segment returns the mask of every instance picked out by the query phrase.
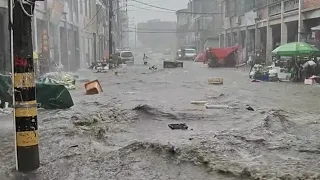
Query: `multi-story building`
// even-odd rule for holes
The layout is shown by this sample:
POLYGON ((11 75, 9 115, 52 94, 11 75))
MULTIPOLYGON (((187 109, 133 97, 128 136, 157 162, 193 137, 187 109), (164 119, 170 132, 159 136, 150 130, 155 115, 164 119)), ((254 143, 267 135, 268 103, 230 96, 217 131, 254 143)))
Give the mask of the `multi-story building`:
POLYGON ((178 26, 178 45, 184 44, 188 43, 188 46, 193 45, 197 48, 198 51, 201 51, 208 47, 219 47, 219 34, 221 26, 221 9, 219 5, 221 4, 221 0, 193 0, 189 1, 187 9, 183 9, 176 12, 177 16, 178 26))
POLYGON ((171 33, 176 31, 176 21, 162 21, 159 19, 152 19, 154 20, 149 20, 146 22, 141 22, 137 24, 137 37, 139 41, 144 47, 151 48, 155 53, 156 51, 160 52, 166 49, 170 48, 170 49, 174 48, 175 45, 176 33, 171 33))
POLYGON ((61 0, 47 0, 43 2, 36 2, 33 20, 33 39, 34 51, 38 53, 42 54, 43 57, 48 59, 49 63, 54 62, 57 64, 61 63, 64 67, 64 70, 69 71, 74 71, 80 68, 81 61, 80 46, 79 40, 80 30, 79 24, 80 20, 78 12, 78 5, 77 1, 70 0, 65 2, 61 0), (44 37, 49 39, 48 44, 44 44, 44 37))
POLYGON ((226 46, 241 45, 246 52, 246 56, 249 53, 256 53, 258 52, 265 57, 267 63, 270 63, 272 59, 271 51, 279 45, 290 42, 301 41, 306 41, 319 46, 320 36, 319 29, 320 21, 320 1, 310 0, 223 0, 221 6, 224 15, 223 28, 220 35, 220 46, 226 46))
MULTIPOLYGON (((33 41, 34 51, 41 54, 45 58, 49 59, 49 63, 53 62, 64 65, 64 71, 74 71, 82 67, 86 67, 92 62, 101 59, 107 55, 108 39, 108 20, 109 16, 108 9, 108 0, 47 0, 36 2, 33 19, 33 41), (45 39, 49 39, 47 45, 45 39)), ((9 36, 7 28, 8 20, 7 0, 0 0, 0 41, 5 42, 0 48, 0 69, 3 73, 5 69, 10 72, 9 36)), ((112 0, 113 4, 113 13, 112 22, 113 28, 112 32, 114 49, 120 46, 121 37, 120 32, 120 13, 119 0, 112 0)))
POLYGON ((177 46, 178 48, 183 46, 184 45, 194 45, 195 47, 195 38, 189 38, 189 34, 194 32, 189 32, 189 25, 191 17, 191 9, 187 9, 189 8, 185 9, 181 9, 176 12, 177 18, 177 46))
POLYGON ((80 60, 82 67, 86 67, 92 62, 98 60, 93 58, 99 58, 93 53, 96 53, 94 49, 94 36, 96 35, 98 27, 97 22, 97 11, 103 11, 102 7, 97 10, 97 0, 73 0, 79 2, 78 3, 80 8, 79 9, 79 16, 80 22, 79 20, 80 38, 80 47, 81 51, 80 56, 80 60))

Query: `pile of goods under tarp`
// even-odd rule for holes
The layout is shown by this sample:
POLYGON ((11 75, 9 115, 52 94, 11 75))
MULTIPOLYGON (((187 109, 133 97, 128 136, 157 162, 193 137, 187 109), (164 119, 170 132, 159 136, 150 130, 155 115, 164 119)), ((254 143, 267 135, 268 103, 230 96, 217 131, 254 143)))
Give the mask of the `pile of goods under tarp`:
POLYGON ((63 72, 50 72, 52 73, 48 73, 41 77, 36 80, 40 83, 49 84, 59 84, 63 85, 69 90, 74 90, 76 88, 75 85, 75 78, 71 74, 63 72))
MULTIPOLYGON (((38 104, 39 102, 39 107, 47 109, 66 109, 72 107, 74 104, 71 96, 68 90, 64 85, 60 84, 56 84, 41 82, 36 82, 36 97, 38 104)), ((12 107, 12 85, 11 76, 9 75, 1 75, 0 73, 0 97, 1 103, 4 102, 8 102, 10 107, 12 107)))
POLYGON ((265 81, 269 81, 269 73, 270 67, 266 67, 259 64, 255 64, 252 69, 249 75, 249 77, 256 80, 265 81))

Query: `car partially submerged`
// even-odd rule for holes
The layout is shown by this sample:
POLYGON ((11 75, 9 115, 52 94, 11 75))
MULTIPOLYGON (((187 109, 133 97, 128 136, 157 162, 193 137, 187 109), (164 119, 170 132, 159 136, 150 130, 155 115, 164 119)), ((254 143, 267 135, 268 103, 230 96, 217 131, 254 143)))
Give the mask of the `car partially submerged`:
POLYGON ((123 64, 127 64, 127 62, 129 63, 133 63, 134 61, 134 56, 132 52, 133 51, 121 51, 120 53, 120 57, 121 61, 123 64))

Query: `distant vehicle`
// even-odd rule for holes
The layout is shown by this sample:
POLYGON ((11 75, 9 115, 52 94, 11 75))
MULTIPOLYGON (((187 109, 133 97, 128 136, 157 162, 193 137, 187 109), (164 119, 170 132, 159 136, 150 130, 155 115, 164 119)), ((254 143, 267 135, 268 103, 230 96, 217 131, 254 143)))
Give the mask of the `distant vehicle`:
POLYGON ((189 59, 194 60, 196 56, 196 50, 194 49, 185 49, 185 59, 189 59))
POLYGON ((177 59, 180 60, 194 60, 196 57, 196 50, 194 49, 184 49, 184 54, 183 52, 180 48, 177 52, 177 59))
POLYGON ((120 54, 120 58, 122 63, 126 64, 128 62, 132 63, 133 61, 134 63, 134 57, 132 52, 130 51, 121 51, 120 54))

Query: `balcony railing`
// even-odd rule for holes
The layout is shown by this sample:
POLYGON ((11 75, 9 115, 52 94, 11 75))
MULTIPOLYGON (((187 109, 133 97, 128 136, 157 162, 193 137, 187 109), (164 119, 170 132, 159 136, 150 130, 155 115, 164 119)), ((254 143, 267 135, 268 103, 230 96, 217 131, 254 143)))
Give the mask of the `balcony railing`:
MULTIPOLYGON (((287 0, 285 1, 284 2, 284 12, 288 12, 296 10, 299 8, 299 0, 287 0)), ((275 1, 269 5, 269 16, 273 16, 276 15, 281 14, 281 2, 279 1, 275 1)))
POLYGON ((280 2, 273 4, 269 5, 269 16, 273 16, 276 15, 281 14, 281 2, 279 3, 280 2))
POLYGON ((299 0, 287 0, 289 1, 285 1, 284 4, 284 11, 287 12, 297 10, 299 9, 299 0))

